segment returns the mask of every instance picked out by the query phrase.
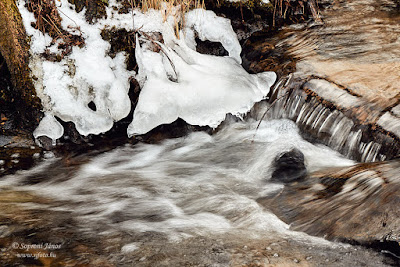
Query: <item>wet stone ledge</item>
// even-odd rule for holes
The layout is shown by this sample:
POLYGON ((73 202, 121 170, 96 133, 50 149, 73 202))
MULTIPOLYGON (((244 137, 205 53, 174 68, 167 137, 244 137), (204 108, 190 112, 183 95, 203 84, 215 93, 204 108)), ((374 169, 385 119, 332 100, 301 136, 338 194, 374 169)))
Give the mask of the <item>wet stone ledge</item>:
POLYGON ((385 108, 368 101, 343 86, 319 77, 298 78, 290 79, 290 75, 286 80, 281 80, 280 84, 273 91, 270 99, 271 105, 266 117, 270 119, 287 118, 296 122, 305 138, 325 144, 352 159, 362 162, 371 162, 389 160, 398 157, 400 152, 400 126, 399 105, 385 108))
POLYGON ((257 200, 260 204, 270 209, 282 220, 290 224, 292 230, 303 231, 309 234, 326 238, 330 240, 344 241, 389 251, 396 259, 399 265, 400 245, 400 223, 399 219, 400 213, 398 208, 400 201, 399 193, 400 187, 400 159, 390 161, 370 163, 362 163, 347 168, 339 167, 328 169, 310 174, 306 179, 300 179, 287 184, 283 190, 278 194, 257 200))

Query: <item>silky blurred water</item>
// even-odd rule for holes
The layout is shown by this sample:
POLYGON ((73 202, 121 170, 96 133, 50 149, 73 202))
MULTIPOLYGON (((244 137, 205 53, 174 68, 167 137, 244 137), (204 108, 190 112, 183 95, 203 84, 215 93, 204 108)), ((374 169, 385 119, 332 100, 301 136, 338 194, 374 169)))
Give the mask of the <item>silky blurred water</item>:
MULTIPOLYGON (((279 192, 283 188, 282 184, 271 182, 272 162, 280 154, 295 148, 304 153, 307 170, 311 172, 334 166, 348 166, 355 163, 325 146, 313 144, 304 140, 294 122, 285 119, 264 121, 256 131, 258 122, 251 119, 241 122, 234 122, 226 125, 213 136, 203 132, 194 132, 185 137, 165 140, 159 144, 146 144, 126 145, 95 156, 81 156, 67 160, 50 156, 33 169, 0 178, 0 191, 27 191, 50 200, 41 204, 27 202, 22 204, 26 210, 68 211, 78 223, 77 230, 99 235, 107 235, 118 231, 133 236, 139 233, 156 233, 170 240, 179 240, 194 236, 212 236, 216 234, 232 234, 258 238, 268 235, 286 235, 300 239, 311 238, 303 234, 290 231, 288 226, 266 208, 258 204, 257 199, 279 192)), ((291 55, 298 59, 297 75, 316 75, 329 78, 349 87, 357 93, 363 94, 371 88, 377 89, 371 100, 380 103, 393 100, 400 80, 400 23, 393 1, 335 1, 322 15, 326 25, 296 25, 284 29, 283 39, 278 45, 288 48, 291 55)), ((140 247, 141 243, 133 243, 133 249, 140 247)), ((133 238, 123 245, 138 241, 133 238)))
MULTIPOLYGON (((289 233, 288 226, 265 208, 259 205, 256 200, 283 189, 283 184, 269 182, 272 170, 271 163, 280 154, 295 148, 303 152, 305 156, 306 167, 310 172, 331 166, 347 166, 354 163, 323 145, 314 145, 302 139, 294 122, 287 120, 264 121, 256 132, 257 122, 252 120, 248 122, 239 122, 228 125, 215 135, 211 136, 203 132, 194 132, 186 137, 166 140, 159 144, 149 144, 127 145, 88 159, 88 163, 77 163, 70 167, 57 168, 59 159, 53 158, 47 160, 32 170, 25 171, 3 178, 0 182, 0 189, 33 191, 37 195, 52 199, 53 203, 39 207, 40 209, 70 211, 86 231, 102 231, 106 232, 121 231, 134 233, 155 232, 166 236, 171 240, 177 240, 190 236, 229 233, 242 233, 248 236, 260 237, 268 233, 289 233)), ((31 208, 38 208, 36 203, 31 208)))

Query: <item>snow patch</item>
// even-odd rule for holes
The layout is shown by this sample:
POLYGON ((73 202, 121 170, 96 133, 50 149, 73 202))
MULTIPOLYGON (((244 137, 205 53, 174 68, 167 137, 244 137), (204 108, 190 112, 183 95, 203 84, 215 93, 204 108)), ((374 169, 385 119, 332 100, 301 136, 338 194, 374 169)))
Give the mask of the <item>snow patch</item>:
POLYGON ((91 25, 86 22, 84 15, 85 9, 78 14, 67 0, 55 1, 62 20, 62 28, 68 32, 76 34, 78 24, 87 44, 83 48, 73 47, 73 51, 70 55, 65 57, 59 62, 44 61, 40 56, 47 48, 54 53, 58 52, 57 44, 50 46, 52 38, 31 26, 35 16, 26 9, 24 1, 19 1, 18 7, 23 18, 24 26, 31 37, 31 51, 32 57, 30 65, 33 75, 38 78, 34 84, 38 95, 41 99, 45 114, 46 115, 34 133, 35 138, 42 136, 47 136, 55 140, 62 136, 63 130, 59 123, 55 129, 49 127, 56 125, 54 115, 65 121, 70 121, 74 123, 78 132, 83 135, 104 133, 113 127, 113 123, 127 116, 131 107, 128 95, 129 85, 129 79, 134 73, 126 70, 125 57, 124 53, 119 53, 113 59, 106 54, 111 45, 102 39, 100 34, 105 22, 91 25), (91 110, 88 106, 91 101, 96 105, 96 111, 91 110))

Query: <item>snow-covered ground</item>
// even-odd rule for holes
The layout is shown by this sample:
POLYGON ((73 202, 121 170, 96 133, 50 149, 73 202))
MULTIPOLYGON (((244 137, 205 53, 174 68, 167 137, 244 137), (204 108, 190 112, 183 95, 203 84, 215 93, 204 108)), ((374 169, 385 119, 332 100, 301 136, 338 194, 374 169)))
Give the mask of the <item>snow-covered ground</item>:
POLYGON ((180 117, 190 124, 216 127, 224 120, 227 113, 241 115, 249 111, 253 104, 265 98, 276 78, 275 72, 267 72, 254 75, 248 74, 241 66, 241 47, 228 19, 216 16, 214 12, 200 9, 192 10, 185 14, 185 24, 177 38, 174 31, 175 23, 180 15, 177 8, 171 10, 165 3, 160 10, 150 10, 144 14, 138 10, 125 14, 120 14, 111 7, 119 5, 114 1, 110 1, 107 10, 107 17, 92 25, 86 22, 83 9, 79 14, 67 0, 54 1, 62 19, 62 28, 73 34, 82 34, 85 40, 85 47, 73 47, 72 53, 65 57, 59 62, 46 61, 39 55, 47 49, 56 54, 62 52, 58 48, 58 43, 51 45, 52 38, 31 26, 35 19, 25 6, 25 1, 20 0, 18 6, 22 16, 27 33, 31 36, 31 70, 36 79, 35 86, 44 108, 45 116, 34 133, 34 137, 47 136, 54 140, 63 136, 63 128, 56 118, 74 123, 79 133, 83 135, 98 134, 110 130, 115 122, 127 116, 132 108, 128 96, 130 76, 136 78, 141 86, 141 91, 133 119, 127 130, 128 135, 144 134, 159 125, 171 123, 180 117), (107 53, 111 45, 101 38, 101 30, 110 27, 136 31, 136 47, 135 54, 139 69, 137 74, 126 69, 127 55, 122 51, 112 59, 107 53), (202 40, 220 42, 229 53, 228 57, 220 57, 196 53, 196 36, 202 40), (148 39, 148 34, 160 32, 163 38, 163 43, 148 39), (92 101, 96 107, 95 111, 87 106, 92 101), (154 52, 154 45, 161 48, 159 52, 154 52))

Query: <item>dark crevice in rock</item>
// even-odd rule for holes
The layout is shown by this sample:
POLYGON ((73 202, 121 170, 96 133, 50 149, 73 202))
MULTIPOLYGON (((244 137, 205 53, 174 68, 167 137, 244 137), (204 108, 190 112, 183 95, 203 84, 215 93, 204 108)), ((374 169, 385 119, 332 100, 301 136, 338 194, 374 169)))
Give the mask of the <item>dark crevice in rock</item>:
POLYGON ((13 90, 11 90, 12 86, 11 80, 11 76, 6 63, 5 60, 1 54, 0 55, 0 111, 2 112, 6 110, 9 110, 12 106, 9 104, 12 102, 13 96, 13 90))
POLYGON ((138 140, 148 143, 157 143, 163 140, 170 138, 176 138, 185 136, 192 132, 198 131, 202 131, 207 132, 211 134, 213 132, 211 128, 207 126, 197 126, 191 125, 187 123, 182 119, 178 118, 178 119, 170 124, 165 124, 158 126, 149 132, 143 135, 137 137, 138 140))
POLYGON ((325 189, 320 191, 318 194, 321 198, 333 197, 335 195, 341 192, 343 188, 343 186, 346 182, 349 179, 347 178, 335 179, 335 178, 327 176, 328 177, 324 177, 320 178, 320 184, 324 185, 325 187, 325 189))
POLYGON ((327 81, 335 85, 341 89, 347 92, 348 93, 353 96, 360 97, 361 97, 361 95, 346 87, 327 77, 322 77, 314 75, 309 75, 311 76, 307 77, 305 81, 309 81, 313 79, 319 79, 327 81))
MULTIPOLYGON (((32 114, 23 114, 22 110, 25 105, 21 97, 14 88, 14 87, 11 81, 11 75, 6 62, 0 53, 0 135, 16 135, 20 134, 27 135, 27 132, 24 130, 29 130, 32 127, 31 122, 24 120, 25 117, 30 117, 32 114), (26 128, 21 126, 26 126, 26 128)), ((28 108, 26 111, 27 112, 31 111, 28 108)))

